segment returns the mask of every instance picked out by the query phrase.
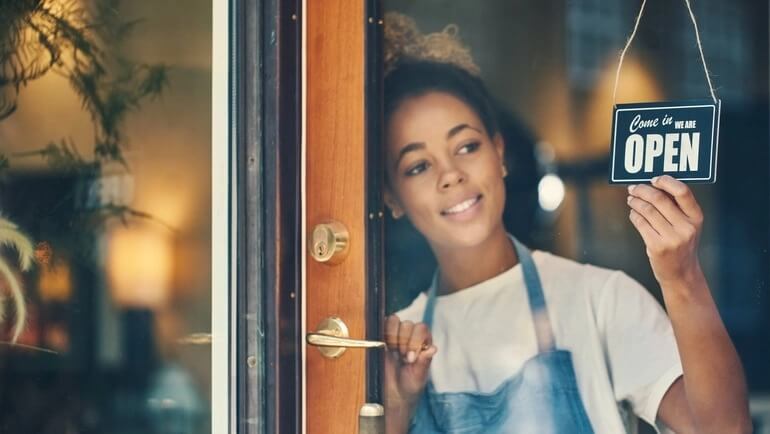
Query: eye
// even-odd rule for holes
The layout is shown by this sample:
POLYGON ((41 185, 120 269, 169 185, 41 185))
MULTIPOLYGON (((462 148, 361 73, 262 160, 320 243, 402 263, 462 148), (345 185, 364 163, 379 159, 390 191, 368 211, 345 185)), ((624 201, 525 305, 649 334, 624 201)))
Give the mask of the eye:
POLYGON ((405 173, 406 176, 414 176, 419 174, 425 171, 428 167, 428 163, 424 161, 422 161, 410 167, 405 173))
POLYGON ((458 154, 467 154, 475 152, 480 146, 480 142, 472 142, 462 146, 458 151, 458 154))

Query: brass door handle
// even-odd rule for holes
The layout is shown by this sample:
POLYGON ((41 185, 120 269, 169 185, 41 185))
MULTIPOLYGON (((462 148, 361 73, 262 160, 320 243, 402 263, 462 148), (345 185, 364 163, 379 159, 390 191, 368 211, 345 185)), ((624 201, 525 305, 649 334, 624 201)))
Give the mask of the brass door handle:
POLYGON ((319 324, 316 332, 307 333, 306 340, 309 345, 317 347, 324 357, 332 358, 336 358, 341 356, 347 348, 383 348, 386 346, 385 342, 377 341, 362 340, 349 338, 349 332, 347 326, 340 318, 334 317, 330 317, 325 319, 319 324))
POLYGON ((307 334, 307 343, 313 346, 322 347, 328 347, 332 348, 336 347, 351 348, 374 348, 385 347, 385 343, 379 341, 357 340, 359 339, 346 338, 328 335, 320 332, 315 332, 307 334))

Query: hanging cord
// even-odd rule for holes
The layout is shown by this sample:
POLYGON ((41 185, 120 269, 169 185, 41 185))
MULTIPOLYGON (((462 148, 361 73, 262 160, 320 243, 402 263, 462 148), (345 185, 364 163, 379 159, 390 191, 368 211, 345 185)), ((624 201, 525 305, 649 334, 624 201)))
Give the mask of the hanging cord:
POLYGON ((705 74, 709 88, 711 96, 715 104, 717 103, 717 99, 715 93, 710 77, 710 74, 707 67, 702 45, 696 20, 693 12, 691 7, 690 0, 685 0, 694 27, 697 43, 699 50, 705 74))
POLYGON ((621 53, 619 61, 616 72, 613 94, 613 106, 616 106, 617 102, 616 97, 620 74, 624 58, 627 51, 636 35, 641 18, 643 14, 646 3, 647 0, 643 0, 641 5, 640 10, 636 18, 635 24, 632 33, 627 42, 621 53))
MULTIPOLYGON (((625 55, 631 44, 637 32, 638 28, 647 0, 643 0, 631 35, 621 53, 616 73, 613 94, 613 105, 617 105, 617 99, 616 99, 620 73, 625 55)), ((690 0, 684 0, 688 9, 694 28, 698 47, 710 93, 715 105, 717 100, 705 59, 701 41, 699 31, 695 17, 691 7, 690 0)))

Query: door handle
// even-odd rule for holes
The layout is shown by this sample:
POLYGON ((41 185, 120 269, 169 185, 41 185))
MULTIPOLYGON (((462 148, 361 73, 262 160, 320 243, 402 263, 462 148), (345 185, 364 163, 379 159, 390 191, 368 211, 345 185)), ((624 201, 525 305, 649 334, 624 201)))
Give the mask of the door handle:
POLYGON ((306 340, 309 345, 317 347, 322 354, 328 358, 336 358, 341 356, 347 348, 383 348, 386 346, 385 342, 377 341, 354 339, 350 338, 347 325, 338 317, 330 317, 323 320, 318 326, 316 332, 307 333, 306 340))

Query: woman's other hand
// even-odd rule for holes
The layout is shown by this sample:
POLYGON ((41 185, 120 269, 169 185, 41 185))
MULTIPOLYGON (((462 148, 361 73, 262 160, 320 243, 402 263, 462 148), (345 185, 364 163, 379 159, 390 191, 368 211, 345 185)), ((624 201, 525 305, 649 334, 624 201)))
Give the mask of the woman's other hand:
POLYGON ((691 191, 685 184, 667 175, 653 180, 652 186, 640 185, 629 188, 630 219, 644 240, 654 273, 661 286, 668 314, 671 320, 682 364, 683 376, 666 393, 661 402, 658 415, 663 422, 677 432, 750 433, 752 429, 747 396, 747 388, 740 360, 722 322, 697 258, 697 247, 702 228, 703 214, 691 191))
POLYGON ((634 185, 629 187, 628 203, 631 209, 629 218, 643 238, 651 265, 656 278, 665 292, 667 288, 691 288, 693 283, 702 280, 703 276, 697 254, 697 249, 703 222, 703 214, 690 188, 684 183, 666 175, 654 178, 651 185, 634 185))
POLYGON ((432 343, 432 337, 428 326, 424 323, 414 323, 410 321, 401 321, 395 314, 386 318, 385 331, 385 337, 387 345, 387 352, 385 356, 385 407, 391 414, 400 413, 407 423, 427 382, 431 360, 438 350, 432 343))

